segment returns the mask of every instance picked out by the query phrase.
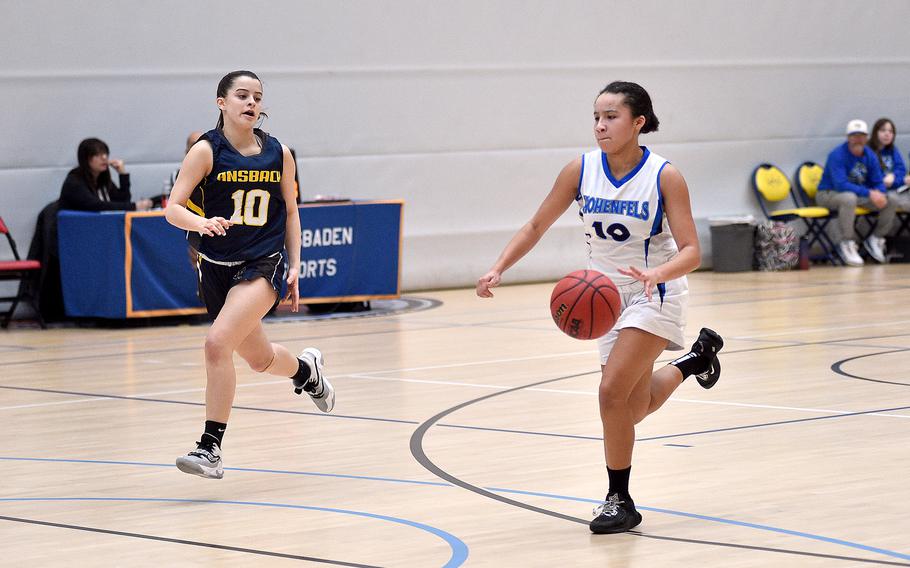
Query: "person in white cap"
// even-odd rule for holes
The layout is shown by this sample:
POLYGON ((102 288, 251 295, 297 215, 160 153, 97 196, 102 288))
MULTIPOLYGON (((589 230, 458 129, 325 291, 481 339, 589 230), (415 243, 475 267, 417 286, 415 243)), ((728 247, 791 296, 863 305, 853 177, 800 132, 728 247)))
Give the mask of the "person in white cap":
POLYGON ((861 266, 865 263, 859 253, 857 244, 853 239, 856 206, 863 207, 878 212, 878 220, 874 231, 863 243, 864 248, 871 258, 880 263, 886 262, 884 251, 884 237, 890 230, 896 216, 897 200, 893 192, 887 192, 883 180, 883 173, 877 157, 872 149, 866 146, 869 130, 866 121, 854 119, 847 124, 846 130, 847 140, 829 153, 816 197, 817 204, 837 214, 837 224, 841 233, 837 251, 847 264, 853 266, 861 266))

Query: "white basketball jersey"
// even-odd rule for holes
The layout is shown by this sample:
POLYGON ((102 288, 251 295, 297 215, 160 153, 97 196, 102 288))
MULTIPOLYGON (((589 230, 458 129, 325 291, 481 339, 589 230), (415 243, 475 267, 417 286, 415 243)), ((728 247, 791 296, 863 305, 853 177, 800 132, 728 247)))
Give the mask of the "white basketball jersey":
MULTIPOLYGON (((608 276, 619 286, 634 283, 635 279, 618 273, 617 269, 632 266, 642 269, 655 267, 667 262, 679 252, 669 228, 664 211, 659 179, 660 172, 670 162, 642 146, 643 154, 640 163, 621 179, 614 178, 609 168, 606 155, 599 149, 588 152, 582 156, 582 170, 576 197, 585 229, 589 258, 589 268, 600 271, 608 276)), ((687 280, 683 277, 666 284, 678 293, 687 291, 687 280)), ((662 285, 660 291, 662 296, 666 287, 662 285)))

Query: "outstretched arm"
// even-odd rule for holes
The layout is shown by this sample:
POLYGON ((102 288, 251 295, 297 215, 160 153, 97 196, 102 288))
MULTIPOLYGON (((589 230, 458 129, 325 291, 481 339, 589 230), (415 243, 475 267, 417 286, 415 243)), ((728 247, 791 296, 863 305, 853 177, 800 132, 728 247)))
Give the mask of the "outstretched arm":
POLYGON ((575 199, 581 170, 581 158, 579 157, 565 166, 557 177, 553 187, 532 218, 514 235, 490 270, 477 281, 476 292, 479 297, 494 297, 491 289, 500 283, 502 274, 530 251, 550 227, 567 209, 575 199))

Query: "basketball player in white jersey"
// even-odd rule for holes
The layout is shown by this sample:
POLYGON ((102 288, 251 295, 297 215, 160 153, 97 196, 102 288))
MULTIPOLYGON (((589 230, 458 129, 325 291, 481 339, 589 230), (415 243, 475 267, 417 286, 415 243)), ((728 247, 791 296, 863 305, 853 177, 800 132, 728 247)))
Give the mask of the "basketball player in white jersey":
POLYGON ((700 251, 686 183, 679 171, 666 160, 639 144, 639 135, 658 130, 658 125, 649 94, 637 83, 612 82, 600 92, 594 103, 594 133, 599 147, 567 164, 532 219, 512 238, 489 272, 478 280, 476 291, 479 297, 492 297, 491 288, 498 285, 504 272, 530 251, 553 223, 576 201, 580 207, 589 255, 589 267, 610 276, 619 289, 622 300, 622 313, 611 331, 598 340, 602 369, 599 396, 609 487, 605 503, 597 508, 589 529, 595 533, 616 533, 630 530, 642 521, 628 490, 636 423, 660 407, 688 375, 695 375, 702 388, 711 388, 721 375, 717 354, 724 342, 713 330, 702 329, 690 352, 654 372, 654 362, 665 349, 682 350, 688 295, 686 275, 699 266, 700 251))

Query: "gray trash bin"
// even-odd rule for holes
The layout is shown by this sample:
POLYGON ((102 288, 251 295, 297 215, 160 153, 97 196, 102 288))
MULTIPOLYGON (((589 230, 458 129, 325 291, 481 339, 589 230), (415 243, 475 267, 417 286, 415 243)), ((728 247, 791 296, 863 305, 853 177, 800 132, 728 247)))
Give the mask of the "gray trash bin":
POLYGON ((734 272, 751 271, 753 267, 753 256, 755 227, 750 223, 713 223, 710 227, 713 269, 716 272, 734 272))

